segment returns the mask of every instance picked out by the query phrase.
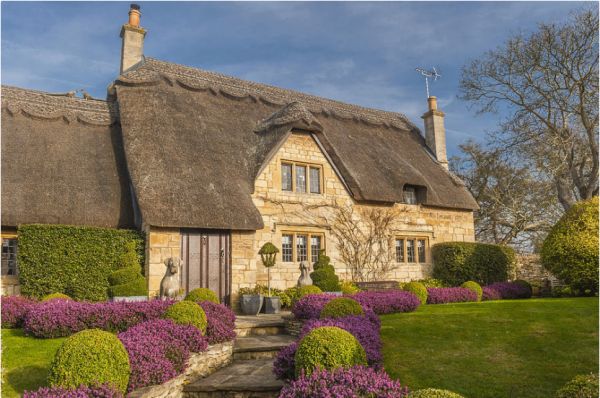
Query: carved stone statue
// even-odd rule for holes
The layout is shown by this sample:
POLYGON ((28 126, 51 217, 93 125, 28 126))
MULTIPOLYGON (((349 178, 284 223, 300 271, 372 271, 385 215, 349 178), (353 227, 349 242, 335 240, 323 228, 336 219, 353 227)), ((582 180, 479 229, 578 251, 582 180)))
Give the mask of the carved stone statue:
POLYGON ((298 280, 297 286, 300 287, 310 285, 312 285, 312 279, 310 278, 309 271, 308 267, 305 262, 301 262, 300 264, 300 268, 301 274, 298 280))
POLYGON ((165 276, 163 278, 160 285, 160 298, 174 298, 179 295, 180 285, 180 279, 178 274, 180 266, 180 259, 176 257, 174 258, 169 258, 165 260, 166 270, 165 276))

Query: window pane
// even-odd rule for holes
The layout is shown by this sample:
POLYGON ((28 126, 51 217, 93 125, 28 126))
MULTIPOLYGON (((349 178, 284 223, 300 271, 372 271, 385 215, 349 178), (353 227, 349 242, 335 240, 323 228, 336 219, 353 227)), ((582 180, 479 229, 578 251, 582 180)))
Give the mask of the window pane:
POLYGON ((416 262, 415 261, 415 241, 413 240, 407 240, 406 244, 407 254, 407 262, 412 263, 416 262))
POLYGON ((282 163, 281 174, 282 186, 282 190, 285 191, 292 191, 292 166, 293 165, 289 164, 282 163))
POLYGON ((418 260, 420 263, 424 263, 426 262, 425 253, 425 247, 426 241, 423 239, 419 239, 418 241, 417 239, 418 256, 418 260))
POLYGON ((296 192, 305 193, 306 193, 306 167, 304 166, 296 166, 295 170, 296 174, 296 192))
POLYGON ((319 253, 321 249, 321 236, 311 236, 311 261, 314 265, 318 260, 319 253))
POLYGON ((282 235, 282 261, 285 262, 292 262, 293 260, 293 249, 292 242, 293 238, 292 235, 282 235))
POLYGON ((405 187, 403 193, 404 198, 404 202, 408 204, 416 204, 417 202, 416 191, 414 187, 405 187))
POLYGON ((307 236, 305 235, 297 235, 296 237, 296 241, 297 261, 299 262, 303 261, 307 261, 307 236))
POLYGON ((310 192, 313 193, 317 194, 321 193, 320 170, 320 168, 312 167, 310 169, 310 192))
POLYGON ((404 239, 396 239, 396 262, 404 262, 404 239))
POLYGON ((1 275, 17 275, 17 239, 2 239, 2 246, 1 269, 1 275))

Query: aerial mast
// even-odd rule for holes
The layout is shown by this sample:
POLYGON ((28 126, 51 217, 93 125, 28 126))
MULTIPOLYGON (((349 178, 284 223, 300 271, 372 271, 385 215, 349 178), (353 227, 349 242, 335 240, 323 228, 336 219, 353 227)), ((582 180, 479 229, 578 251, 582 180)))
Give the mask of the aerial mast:
POLYGON ((431 71, 427 70, 423 68, 418 67, 414 69, 425 77, 426 88, 427 98, 431 97, 430 96, 429 91, 428 79, 432 77, 435 82, 439 76, 440 78, 441 76, 437 71, 435 67, 433 67, 431 71))

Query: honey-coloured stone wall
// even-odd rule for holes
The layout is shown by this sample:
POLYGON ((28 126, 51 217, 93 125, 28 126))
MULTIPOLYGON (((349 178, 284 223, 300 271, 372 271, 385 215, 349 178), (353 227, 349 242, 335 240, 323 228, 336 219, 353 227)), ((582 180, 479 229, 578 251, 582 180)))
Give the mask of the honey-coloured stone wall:
POLYGON ((144 273, 148 280, 149 296, 154 297, 158 296, 160 292, 160 284, 166 272, 165 260, 172 258, 181 258, 181 237, 180 230, 176 228, 156 228, 152 227, 147 229, 146 234, 147 239, 146 250, 146 261, 144 273))

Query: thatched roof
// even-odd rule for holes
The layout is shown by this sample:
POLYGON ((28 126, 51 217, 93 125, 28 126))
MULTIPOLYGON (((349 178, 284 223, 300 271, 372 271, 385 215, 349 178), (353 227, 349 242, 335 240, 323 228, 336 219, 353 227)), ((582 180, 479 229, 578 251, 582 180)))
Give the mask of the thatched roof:
POLYGON ((6 86, 2 86, 2 167, 1 174, 2 226, 11 226, 29 223, 42 223, 82 225, 109 227, 133 227, 133 220, 131 199, 121 140, 120 129, 116 119, 116 109, 105 101, 79 99, 64 95, 56 95, 6 86))
POLYGON ((438 163, 427 149, 419 129, 401 114, 370 109, 165 62, 147 58, 141 65, 119 77, 116 82, 116 93, 120 109, 124 145, 130 173, 144 222, 152 225, 233 229, 256 229, 262 227, 262 219, 250 198, 257 174, 279 143, 293 128, 312 132, 324 148, 356 200, 374 202, 402 202, 404 184, 426 187, 425 205, 470 210, 477 208, 476 203, 462 183, 438 163))

